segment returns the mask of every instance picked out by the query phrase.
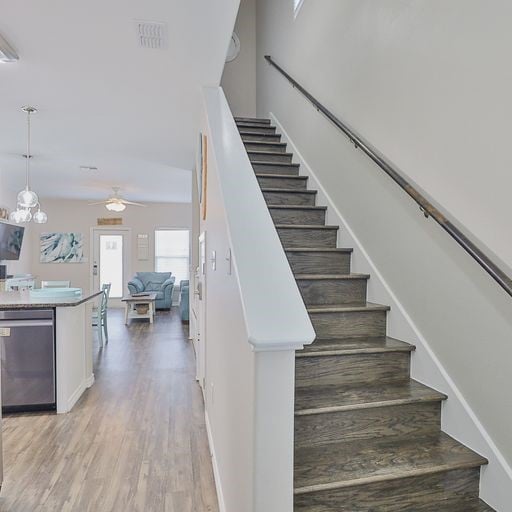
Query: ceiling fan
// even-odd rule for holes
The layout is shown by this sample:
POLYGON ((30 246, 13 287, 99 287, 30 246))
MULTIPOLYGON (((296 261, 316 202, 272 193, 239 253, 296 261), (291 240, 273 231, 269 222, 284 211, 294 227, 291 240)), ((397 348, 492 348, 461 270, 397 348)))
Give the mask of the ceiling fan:
POLYGON ((98 205, 104 204, 107 209, 111 211, 118 212, 124 211, 127 205, 142 207, 145 207, 146 205, 139 203, 126 200, 120 197, 119 193, 120 187, 112 187, 113 193, 106 200, 92 203, 89 204, 89 206, 98 205))

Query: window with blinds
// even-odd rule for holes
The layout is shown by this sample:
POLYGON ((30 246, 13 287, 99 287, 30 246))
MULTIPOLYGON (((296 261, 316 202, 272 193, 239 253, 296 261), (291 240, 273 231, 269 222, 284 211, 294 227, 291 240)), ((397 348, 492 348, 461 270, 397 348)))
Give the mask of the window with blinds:
POLYGON ((175 286, 179 286, 180 280, 189 280, 189 230, 179 229, 159 229, 155 231, 155 271, 160 272, 171 272, 176 279, 175 286))

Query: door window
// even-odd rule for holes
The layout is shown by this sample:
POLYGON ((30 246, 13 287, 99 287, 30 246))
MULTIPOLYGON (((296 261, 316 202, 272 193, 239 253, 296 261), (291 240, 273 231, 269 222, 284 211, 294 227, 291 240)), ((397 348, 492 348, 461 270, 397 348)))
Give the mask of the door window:
POLYGON ((99 250, 100 248, 99 263, 100 287, 107 283, 111 283, 110 297, 115 298, 121 298, 123 295, 123 235, 101 234, 99 236, 99 250))

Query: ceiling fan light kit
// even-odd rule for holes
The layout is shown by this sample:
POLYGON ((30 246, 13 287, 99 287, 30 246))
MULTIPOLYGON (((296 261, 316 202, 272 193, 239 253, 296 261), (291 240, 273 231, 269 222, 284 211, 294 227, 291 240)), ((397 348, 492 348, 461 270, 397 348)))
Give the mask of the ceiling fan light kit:
POLYGON ((108 203, 106 203, 105 206, 107 210, 117 212, 121 212, 125 210, 126 209, 126 205, 122 203, 112 202, 108 203))
POLYGON ((113 194, 105 200, 88 204, 90 206, 101 205, 105 205, 107 210, 117 212, 121 212, 125 210, 127 205, 142 207, 146 206, 143 204, 134 202, 123 199, 119 194, 120 187, 112 187, 113 191, 113 194))
MULTIPOLYGON (((37 109, 30 106, 24 106, 21 110, 27 114, 27 143, 26 162, 26 175, 25 188, 18 193, 17 198, 17 207, 15 211, 11 212, 9 219, 16 223, 27 223, 33 220, 37 223, 41 224, 47 222, 47 214, 41 210, 38 196, 30 187, 30 161, 32 156, 30 151, 31 135, 31 115, 37 113, 37 109), (31 209, 37 207, 38 211, 32 215, 31 209)), ((0 49, 2 40, 0 36, 0 49)))

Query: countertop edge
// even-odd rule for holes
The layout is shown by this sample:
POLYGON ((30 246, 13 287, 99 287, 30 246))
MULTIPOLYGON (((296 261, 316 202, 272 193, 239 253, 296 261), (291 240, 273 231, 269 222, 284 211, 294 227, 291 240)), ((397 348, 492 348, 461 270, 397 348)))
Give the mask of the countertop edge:
POLYGON ((37 302, 15 303, 0 303, 0 310, 27 309, 51 308, 62 307, 72 307, 80 305, 99 296, 104 292, 98 291, 91 294, 81 297, 80 299, 66 302, 60 302, 56 301, 52 302, 37 302))

